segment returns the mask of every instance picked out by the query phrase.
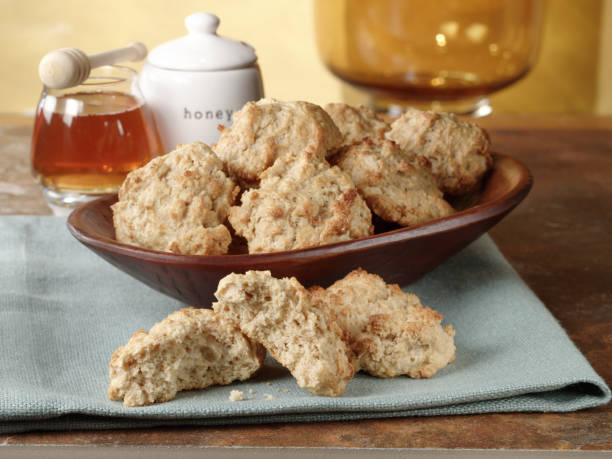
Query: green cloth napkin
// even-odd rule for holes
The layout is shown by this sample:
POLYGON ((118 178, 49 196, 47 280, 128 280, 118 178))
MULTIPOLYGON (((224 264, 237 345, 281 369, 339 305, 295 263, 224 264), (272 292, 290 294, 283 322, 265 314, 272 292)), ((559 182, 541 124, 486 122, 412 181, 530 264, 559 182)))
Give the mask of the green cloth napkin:
POLYGON ((126 343, 136 329, 147 329, 183 305, 138 282, 101 259, 70 236, 61 217, 0 217, 0 433, 40 430, 128 428, 168 425, 208 425, 276 422, 344 420, 409 416, 528 411, 572 411, 610 402, 610 390, 579 352, 550 313, 520 279, 486 235, 406 289, 445 316, 444 323, 452 323, 456 330, 457 360, 430 379, 413 380, 406 377, 379 379, 363 374, 356 375, 340 398, 316 397, 299 388, 288 372, 271 359, 266 360, 265 369, 252 380, 227 386, 180 393, 175 400, 146 407, 128 408, 107 399, 108 363, 115 348, 126 343), (227 399, 232 388, 243 391, 246 399, 235 403, 227 399))

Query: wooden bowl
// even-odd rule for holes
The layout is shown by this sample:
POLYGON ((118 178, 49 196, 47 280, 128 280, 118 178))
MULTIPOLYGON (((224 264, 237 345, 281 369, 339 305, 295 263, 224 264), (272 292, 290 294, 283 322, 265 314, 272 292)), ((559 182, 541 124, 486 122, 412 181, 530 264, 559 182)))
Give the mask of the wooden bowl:
POLYGON ((95 200, 74 210, 68 218, 68 228, 74 237, 110 263, 153 288, 187 304, 199 307, 210 307, 219 279, 232 272, 240 273, 250 270, 270 270, 275 277, 295 276, 305 287, 316 284, 325 287, 359 267, 382 276, 387 282, 405 285, 419 278, 492 227, 526 197, 532 185, 532 178, 527 168, 517 160, 505 155, 495 154, 494 168, 484 180, 479 190, 452 203, 456 209, 463 209, 452 215, 410 228, 395 227, 380 221, 375 224, 376 234, 366 238, 306 249, 265 254, 243 254, 239 245, 232 248, 233 254, 214 256, 193 256, 154 251, 122 244, 116 241, 110 206, 117 201, 116 195, 95 200))

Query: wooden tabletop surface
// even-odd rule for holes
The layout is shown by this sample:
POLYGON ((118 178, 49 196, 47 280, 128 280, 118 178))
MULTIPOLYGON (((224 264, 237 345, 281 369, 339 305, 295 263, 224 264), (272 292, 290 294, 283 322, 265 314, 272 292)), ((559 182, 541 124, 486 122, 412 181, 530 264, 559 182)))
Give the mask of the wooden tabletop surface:
MULTIPOLYGON (((608 384, 612 386, 612 118, 580 116, 529 116, 499 115, 478 122, 490 130, 494 150, 515 156, 526 164, 533 173, 535 184, 526 200, 490 232, 503 253, 527 283, 547 306, 594 368, 608 384)), ((380 448, 445 448, 567 450, 612 450, 612 410, 609 404, 602 407, 564 414, 548 413, 492 414, 461 416, 419 417, 398 419, 224 427, 157 428, 153 429, 33 433, 0 435, 0 444, 51 445, 122 445, 267 446, 380 448)), ((29 140, 32 122, 20 118, 0 117, 0 214, 50 214, 29 173, 29 140)))

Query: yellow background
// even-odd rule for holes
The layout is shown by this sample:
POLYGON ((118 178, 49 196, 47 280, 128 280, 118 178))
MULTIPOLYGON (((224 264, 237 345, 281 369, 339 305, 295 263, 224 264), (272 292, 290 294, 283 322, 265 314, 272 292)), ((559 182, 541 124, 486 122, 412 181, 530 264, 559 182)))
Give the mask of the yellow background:
MULTIPOLYGON (((195 0, 175 1, 153 0, 109 0, 99 1, 69 0, 0 0, 0 56, 2 64, 0 75, 0 113, 32 114, 41 88, 37 73, 38 62, 45 53, 56 48, 72 46, 93 53, 122 46, 132 41, 142 41, 151 49, 161 43, 185 34, 183 18, 194 11, 211 11, 221 18, 220 34, 246 41, 255 47, 263 73, 266 96, 289 100, 303 99, 319 103, 342 100, 353 102, 359 97, 328 73, 319 60, 315 44, 312 5, 311 0, 195 0)), ((583 113, 612 113, 612 0, 548 0, 541 57, 536 67, 524 80, 492 97, 493 109, 498 112, 583 113)))

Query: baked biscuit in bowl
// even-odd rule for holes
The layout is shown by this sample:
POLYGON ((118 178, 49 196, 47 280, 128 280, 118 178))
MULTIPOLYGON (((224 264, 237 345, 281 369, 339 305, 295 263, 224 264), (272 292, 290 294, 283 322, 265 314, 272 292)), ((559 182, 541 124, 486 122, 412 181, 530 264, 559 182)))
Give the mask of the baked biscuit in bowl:
POLYGON ((276 160, 273 165, 262 174, 259 188, 246 190, 241 197, 241 205, 232 207, 229 212, 229 221, 236 232, 247 240, 249 253, 259 253, 285 251, 305 248, 366 237, 373 233, 371 212, 348 176, 337 167, 332 167, 324 160, 318 158, 309 152, 298 154, 288 153, 276 160))
POLYGON ((225 174, 223 163, 208 146, 199 141, 181 146, 169 153, 155 158, 144 166, 131 172, 124 181, 118 192, 119 200, 113 207, 114 226, 117 240, 126 244, 157 250, 198 255, 210 255, 226 253, 232 240, 229 229, 224 225, 229 210, 240 190, 233 180, 225 174))
POLYGON ((342 150, 332 161, 348 174, 374 214, 389 222, 395 222, 402 226, 413 226, 449 215, 455 211, 443 198, 443 193, 438 189, 435 179, 429 170, 407 160, 405 155, 394 142, 387 140, 376 142, 366 138, 342 150))
POLYGON ((415 160, 431 170, 444 194, 457 195, 468 193, 475 187, 490 168, 492 163, 492 157, 489 153, 490 141, 486 131, 474 123, 462 120, 451 113, 439 113, 414 109, 409 109, 394 121, 385 136, 396 143, 401 149, 411 154, 415 160))
POLYGON ((453 202, 456 213, 415 226, 403 228, 389 224, 377 224, 373 235, 310 248, 266 253, 247 254, 245 244, 232 244, 227 255, 185 255, 142 248, 118 242, 113 225, 112 205, 118 200, 116 195, 98 199, 74 210, 68 219, 68 229, 78 240, 110 263, 153 288, 192 306, 209 308, 212 303, 219 280, 230 273, 244 273, 249 270, 270 270, 274 277, 295 277, 305 286, 315 285, 328 286, 358 267, 379 275, 388 283, 410 284, 487 231, 524 199, 532 186, 532 178, 527 168, 518 160, 502 154, 492 154, 492 171, 483 179, 479 188, 462 198, 463 206, 453 202))
POLYGON ((323 159, 331 154, 342 141, 342 135, 328 114, 318 105, 303 101, 287 102, 270 99, 261 99, 256 102, 249 102, 233 115, 233 122, 232 126, 220 127, 221 135, 215 148, 216 153, 225 163, 231 175, 246 186, 256 185, 262 173, 280 157, 286 154, 307 151, 323 159))
POLYGON ((343 137, 343 141, 340 147, 349 146, 366 138, 374 139, 375 140, 384 138, 386 132, 390 130, 390 125, 376 114, 371 108, 361 105, 356 107, 343 103, 328 103, 324 108, 339 129, 343 137))

